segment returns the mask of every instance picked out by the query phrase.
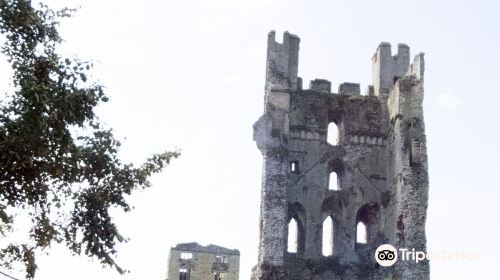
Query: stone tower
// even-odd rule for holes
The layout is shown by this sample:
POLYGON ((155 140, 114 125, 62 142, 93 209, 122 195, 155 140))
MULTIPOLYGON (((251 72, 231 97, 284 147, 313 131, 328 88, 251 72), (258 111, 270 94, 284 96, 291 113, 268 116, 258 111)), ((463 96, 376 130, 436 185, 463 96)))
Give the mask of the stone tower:
POLYGON ((275 31, 268 34, 264 115, 254 124, 254 139, 264 158, 261 196, 259 260, 252 277, 259 280, 285 279, 289 280, 326 279, 429 279, 429 262, 425 260, 418 263, 399 260, 391 267, 382 267, 375 260, 375 249, 382 244, 390 244, 399 249, 404 248, 426 251, 425 225, 428 196, 428 183, 426 141, 423 113, 424 54, 418 54, 410 65, 409 46, 398 44, 397 53, 392 55, 390 43, 380 43, 373 57, 373 86, 369 86, 367 95, 361 95, 359 83, 341 83, 337 93, 332 92, 330 82, 322 79, 311 80, 309 89, 304 89, 298 71, 299 37, 285 32, 282 43, 275 42, 275 31), (331 220, 330 256, 323 255, 323 224, 326 219, 331 220), (289 222, 293 220, 296 224, 296 252, 287 250, 289 222), (337 128, 337 141, 328 143, 329 125, 337 128), (331 189, 329 181, 333 172, 337 178, 337 184, 331 189), (357 240, 358 230, 364 230, 366 240, 357 240))

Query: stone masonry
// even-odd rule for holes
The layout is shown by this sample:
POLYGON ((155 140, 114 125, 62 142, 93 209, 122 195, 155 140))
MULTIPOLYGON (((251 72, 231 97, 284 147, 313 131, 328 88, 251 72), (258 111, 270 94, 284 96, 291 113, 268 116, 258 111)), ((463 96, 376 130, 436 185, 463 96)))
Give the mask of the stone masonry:
POLYGON ((372 59, 373 85, 368 87, 367 94, 361 96, 359 83, 341 83, 337 93, 332 92, 330 82, 323 79, 311 80, 309 89, 304 89, 298 71, 299 37, 285 32, 282 43, 277 42, 273 30, 268 37, 264 113, 254 125, 254 139, 264 158, 261 196, 259 257, 251 278, 258 280, 383 279, 407 279, 422 280, 429 279, 429 263, 401 261, 390 267, 379 266, 374 259, 375 248, 386 243, 398 247, 426 251, 425 221, 428 197, 428 183, 426 141, 423 115, 424 53, 417 54, 411 64, 409 47, 398 43, 397 52, 393 56, 390 43, 380 43, 372 59), (333 222, 331 256, 322 256, 323 223, 329 216, 333 222), (287 252, 288 226, 292 219, 297 223, 296 252, 287 252), (334 122, 338 129, 338 142, 328 143, 329 125, 334 122), (361 222, 366 228, 366 242, 356 241, 357 229, 361 222), (333 172, 337 174, 338 188, 329 189, 329 175, 333 172))
POLYGON ((167 280, 239 280, 239 272, 240 252, 215 245, 204 246, 194 243, 183 243, 171 248, 168 263, 168 267, 167 280))

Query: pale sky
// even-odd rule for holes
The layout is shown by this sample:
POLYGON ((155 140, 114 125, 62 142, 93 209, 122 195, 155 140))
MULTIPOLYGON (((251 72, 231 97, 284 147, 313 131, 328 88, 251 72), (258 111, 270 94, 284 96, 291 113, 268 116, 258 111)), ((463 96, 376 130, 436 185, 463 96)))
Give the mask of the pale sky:
MULTIPOLYGON (((498 13, 500 6, 497 1, 388 1, 368 1, 203 0, 198 1, 54 0, 47 3, 82 7, 75 17, 64 21, 60 31, 66 41, 61 51, 97 62, 94 74, 105 86, 111 101, 97 108, 101 120, 112 128, 123 144, 121 154, 124 160, 139 163, 153 153, 180 148, 183 154, 161 174, 153 177, 153 188, 132 195, 128 201, 136 207, 131 213, 115 215, 122 234, 130 238, 130 242, 119 246, 118 263, 132 272, 123 276, 83 257, 74 257, 57 246, 46 256, 40 255, 36 280, 72 279, 143 280, 165 280, 169 248, 178 243, 195 241, 205 245, 215 244, 241 251, 240 280, 249 279, 251 267, 257 263, 258 227, 262 158, 252 139, 252 125, 263 112, 265 65, 267 32, 274 29, 279 39, 285 29, 301 37, 299 71, 305 85, 314 77, 332 80, 334 90, 342 82, 359 82, 365 89, 371 82, 371 58, 379 42, 406 43, 411 47, 412 55, 422 51, 426 53, 426 71, 424 108, 428 142, 430 194, 427 224, 428 251, 471 251, 480 253, 477 261, 431 261, 431 279, 492 279, 497 276, 499 217, 500 184, 497 178, 500 154, 499 111, 500 35, 498 13)), ((0 89, 8 88, 6 64, 1 61, 0 89)), ((13 276, 23 279, 24 272, 17 272, 13 276)))

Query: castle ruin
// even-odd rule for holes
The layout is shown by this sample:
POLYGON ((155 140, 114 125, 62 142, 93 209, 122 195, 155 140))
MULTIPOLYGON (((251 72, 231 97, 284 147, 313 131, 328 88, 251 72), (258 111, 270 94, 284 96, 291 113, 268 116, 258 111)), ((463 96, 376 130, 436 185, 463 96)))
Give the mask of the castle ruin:
POLYGON ((332 92, 330 82, 322 79, 311 80, 309 89, 303 88, 298 72, 299 37, 285 32, 282 43, 276 42, 274 30, 268 35, 264 115, 254 124, 254 139, 264 158, 261 195, 259 257, 251 278, 258 280, 387 279, 407 279, 422 280, 429 279, 429 261, 418 262, 400 261, 388 268, 378 265, 374 257, 375 249, 382 244, 390 244, 397 247, 426 251, 425 221, 428 197, 428 183, 426 141, 423 114, 424 54, 417 54, 411 64, 409 47, 403 44, 398 45, 396 54, 392 55, 390 43, 380 43, 372 59, 373 82, 366 95, 361 95, 359 83, 341 83, 336 93, 332 92), (290 223, 296 224, 295 249, 287 248, 290 223), (323 250, 323 240, 328 240, 331 247, 326 256, 323 250), (337 133, 337 138, 329 142, 330 133, 337 133), (322 236, 325 229, 331 231, 331 236, 322 236), (366 239, 359 240, 360 230, 364 232, 366 239), (328 228, 323 228, 326 220, 330 221, 328 228))
POLYGON ((207 246, 203 246, 195 242, 178 244, 171 248, 168 259, 168 265, 167 280, 239 280, 239 272, 240 254, 239 250, 234 250, 211 244, 207 246))

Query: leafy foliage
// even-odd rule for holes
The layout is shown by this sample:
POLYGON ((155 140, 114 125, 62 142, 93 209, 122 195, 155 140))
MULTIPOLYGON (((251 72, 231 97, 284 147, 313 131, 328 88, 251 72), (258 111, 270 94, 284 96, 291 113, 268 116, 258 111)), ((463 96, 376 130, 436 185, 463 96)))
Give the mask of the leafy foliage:
POLYGON ((124 241, 108 211, 112 208, 120 208, 127 212, 131 209, 125 198, 134 190, 149 187, 148 176, 160 171, 173 159, 179 156, 179 152, 167 152, 153 156, 139 167, 124 163, 117 156, 120 143, 114 138, 111 130, 103 127, 93 112, 98 103, 109 101, 101 85, 87 81, 93 63, 62 57, 55 50, 61 39, 57 30, 60 18, 69 17, 73 11, 67 8, 56 12, 44 5, 34 8, 30 0, 0 0, 0 32, 5 40, 2 50, 13 70, 13 88, 0 103, 0 234, 5 235, 16 221, 10 212, 23 208, 30 217, 32 222, 28 240, 22 244, 12 244, 0 251, 1 265, 7 267, 13 263, 20 262, 25 263, 27 278, 33 279, 36 271, 35 252, 48 248, 54 242, 63 244, 75 254, 96 257, 105 265, 114 266, 120 273, 124 272, 114 261, 116 243, 124 241))

